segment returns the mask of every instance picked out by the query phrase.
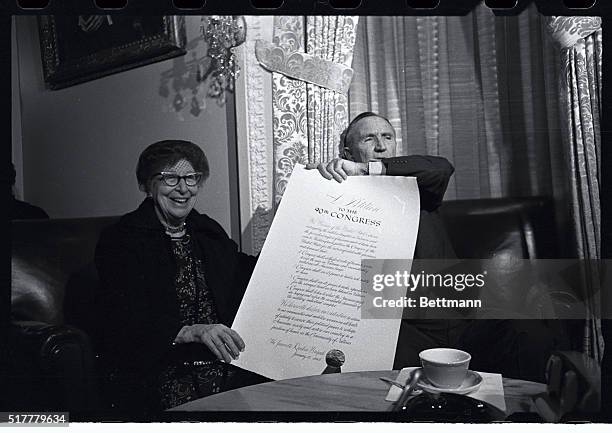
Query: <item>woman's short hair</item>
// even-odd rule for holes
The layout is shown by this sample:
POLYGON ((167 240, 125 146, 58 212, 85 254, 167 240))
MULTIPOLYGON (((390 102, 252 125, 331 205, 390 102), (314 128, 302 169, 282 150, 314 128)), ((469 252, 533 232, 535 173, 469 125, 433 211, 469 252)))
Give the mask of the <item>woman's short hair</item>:
POLYGON ((181 140, 164 140, 149 145, 141 154, 139 158, 136 170, 136 175, 139 186, 147 190, 149 181, 153 175, 160 172, 181 160, 186 160, 193 166, 194 170, 203 174, 202 178, 202 182, 208 178, 210 173, 208 161, 205 154, 199 146, 189 141, 181 140))

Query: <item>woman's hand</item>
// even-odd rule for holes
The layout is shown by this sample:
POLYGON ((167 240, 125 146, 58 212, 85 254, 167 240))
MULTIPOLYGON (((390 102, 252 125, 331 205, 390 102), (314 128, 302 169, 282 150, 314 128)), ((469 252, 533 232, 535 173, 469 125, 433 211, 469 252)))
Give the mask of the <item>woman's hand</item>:
POLYGON ((234 359, 238 358, 240 352, 244 350, 245 346, 244 342, 237 332, 222 324, 195 324, 197 325, 184 326, 175 339, 175 343, 204 343, 218 359, 229 363, 234 359))

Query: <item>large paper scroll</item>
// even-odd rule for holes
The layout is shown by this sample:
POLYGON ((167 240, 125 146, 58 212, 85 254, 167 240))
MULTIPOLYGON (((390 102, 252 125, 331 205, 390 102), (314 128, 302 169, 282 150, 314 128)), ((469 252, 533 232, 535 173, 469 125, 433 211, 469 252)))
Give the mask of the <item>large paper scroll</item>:
POLYGON ((341 183, 324 179, 317 170, 307 170, 298 165, 293 172, 232 327, 241 335, 247 348, 233 364, 273 379, 283 379, 322 373, 327 366, 326 356, 333 348, 342 351, 345 359, 342 372, 392 369, 400 323, 400 319, 361 319, 361 306, 363 302, 361 259, 411 259, 414 253, 419 219, 419 197, 416 179, 411 177, 369 176, 350 177, 341 183))

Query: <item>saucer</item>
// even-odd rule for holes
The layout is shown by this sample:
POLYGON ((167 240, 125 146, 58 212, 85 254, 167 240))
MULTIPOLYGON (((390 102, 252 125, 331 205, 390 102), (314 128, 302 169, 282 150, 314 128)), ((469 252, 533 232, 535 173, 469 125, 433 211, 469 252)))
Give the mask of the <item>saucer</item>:
POLYGON ((468 394, 477 390, 483 382, 482 376, 476 372, 468 370, 466 377, 460 387, 451 389, 441 388, 434 385, 425 377, 419 380, 418 385, 421 389, 431 393, 439 393, 468 394))

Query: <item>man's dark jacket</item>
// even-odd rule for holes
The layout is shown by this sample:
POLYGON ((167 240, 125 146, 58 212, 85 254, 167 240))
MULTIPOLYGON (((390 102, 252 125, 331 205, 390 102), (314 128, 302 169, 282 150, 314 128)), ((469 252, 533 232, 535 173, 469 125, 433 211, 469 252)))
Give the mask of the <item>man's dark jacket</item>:
POLYGON ((420 197, 420 214, 419 227, 414 255, 414 259, 433 259, 456 258, 455 253, 441 219, 437 211, 442 203, 450 178, 454 172, 454 167, 443 157, 413 155, 383 159, 386 169, 386 174, 392 176, 416 176, 418 185, 420 197))

